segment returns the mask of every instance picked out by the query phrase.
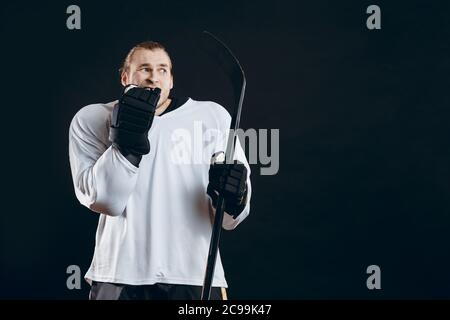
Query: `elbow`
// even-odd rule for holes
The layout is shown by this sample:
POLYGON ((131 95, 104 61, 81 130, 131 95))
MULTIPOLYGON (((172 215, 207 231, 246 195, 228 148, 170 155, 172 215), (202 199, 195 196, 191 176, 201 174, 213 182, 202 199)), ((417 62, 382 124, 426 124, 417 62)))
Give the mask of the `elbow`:
POLYGON ((78 199, 82 205, 97 213, 104 214, 110 216, 121 216, 125 210, 128 200, 129 195, 128 190, 122 188, 117 182, 109 181, 105 178, 105 174, 101 172, 96 174, 95 166, 81 172, 74 181, 75 192, 78 199))
POLYGON ((125 207, 119 206, 115 204, 111 203, 103 202, 96 202, 89 205, 89 209, 95 212, 113 217, 117 217, 122 215, 125 210, 125 207))
POLYGON ((77 189, 76 191, 76 195, 78 199, 81 204, 89 209, 94 212, 111 216, 118 216, 122 215, 125 209, 126 204, 119 203, 110 198, 106 198, 102 199, 102 197, 98 197, 97 194, 86 194, 77 189))

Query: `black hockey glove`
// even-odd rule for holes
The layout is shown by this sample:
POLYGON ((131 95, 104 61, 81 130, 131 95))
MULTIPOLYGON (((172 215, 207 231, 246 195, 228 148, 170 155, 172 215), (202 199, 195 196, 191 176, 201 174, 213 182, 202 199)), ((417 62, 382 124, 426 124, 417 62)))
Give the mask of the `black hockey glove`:
POLYGON ((234 219, 238 217, 245 207, 247 194, 247 169, 242 162, 235 160, 232 164, 229 164, 221 162, 216 162, 210 165, 209 174, 209 183, 207 189, 207 194, 211 197, 213 205, 216 209, 218 197, 220 193, 224 196, 225 204, 225 212, 233 216, 234 219))
POLYGON ((138 159, 137 163, 132 163, 137 165, 143 155, 150 153, 150 144, 148 138, 148 133, 153 121, 156 107, 160 97, 160 89, 143 88, 132 85, 125 88, 124 92, 118 103, 114 107, 112 114, 111 125, 109 137, 110 141, 120 150, 122 154, 130 160, 127 156, 132 155, 138 159))

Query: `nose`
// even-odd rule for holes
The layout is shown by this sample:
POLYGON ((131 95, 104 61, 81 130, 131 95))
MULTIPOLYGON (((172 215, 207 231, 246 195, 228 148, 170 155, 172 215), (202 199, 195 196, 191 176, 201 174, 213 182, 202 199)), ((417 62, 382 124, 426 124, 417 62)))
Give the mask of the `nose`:
POLYGON ((146 78, 146 80, 145 78, 141 84, 141 86, 145 86, 153 88, 157 87, 159 83, 159 79, 153 75, 151 75, 146 78))
POLYGON ((159 81, 158 76, 156 72, 152 71, 153 72, 150 72, 148 79, 150 81, 153 83, 158 83, 159 81))

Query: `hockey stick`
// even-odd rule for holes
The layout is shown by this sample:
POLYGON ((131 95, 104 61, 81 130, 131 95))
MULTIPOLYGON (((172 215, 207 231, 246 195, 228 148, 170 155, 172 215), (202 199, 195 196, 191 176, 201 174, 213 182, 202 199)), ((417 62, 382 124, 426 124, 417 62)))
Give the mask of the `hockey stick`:
MULTIPOLYGON (((233 113, 227 143, 225 157, 225 162, 229 159, 233 159, 235 146, 236 131, 239 127, 242 105, 244 97, 246 84, 246 80, 244 72, 238 60, 227 46, 220 40, 209 32, 203 31, 202 43, 203 49, 216 61, 229 78, 231 82, 234 94, 233 113)), ((216 262, 221 233, 224 214, 224 209, 225 205, 223 196, 219 195, 217 203, 210 244, 201 300, 209 300, 216 262)))

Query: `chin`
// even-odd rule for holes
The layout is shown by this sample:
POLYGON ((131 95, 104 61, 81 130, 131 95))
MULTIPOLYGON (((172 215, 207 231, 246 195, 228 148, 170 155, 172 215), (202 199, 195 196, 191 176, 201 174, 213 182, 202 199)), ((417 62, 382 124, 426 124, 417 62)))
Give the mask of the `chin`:
POLYGON ((169 97, 165 97, 164 100, 160 100, 160 104, 159 102, 158 107, 164 105, 164 104, 169 102, 170 98, 169 100, 169 97))

